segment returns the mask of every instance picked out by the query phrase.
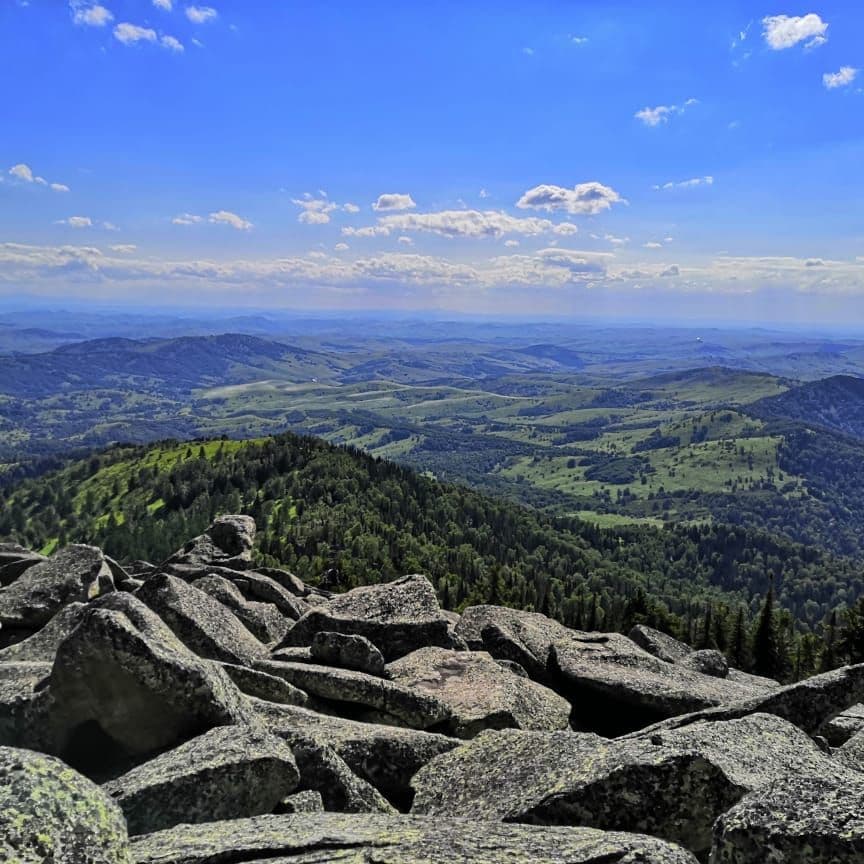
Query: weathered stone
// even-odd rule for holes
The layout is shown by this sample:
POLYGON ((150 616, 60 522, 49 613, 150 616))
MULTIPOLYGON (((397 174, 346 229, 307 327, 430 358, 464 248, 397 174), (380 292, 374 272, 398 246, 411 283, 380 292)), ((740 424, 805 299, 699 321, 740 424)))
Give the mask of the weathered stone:
POLYGON ((778 681, 765 677, 743 672, 732 667, 728 670, 727 680, 747 687, 756 692, 767 690, 776 690, 781 686, 778 681))
POLYGON ((14 543, 0 543, 0 586, 6 586, 18 578, 24 571, 37 564, 47 560, 46 556, 30 551, 14 543))
POLYGON ((312 658, 323 664, 354 670, 377 676, 384 676, 385 662, 382 654, 369 640, 362 636, 328 632, 320 632, 315 634, 310 647, 312 658))
POLYGON ((319 792, 311 790, 295 793, 286 797, 274 812, 287 814, 324 812, 324 806, 322 797, 319 792))
POLYGON ((252 553, 256 530, 254 519, 243 515, 227 515, 218 517, 204 533, 186 543, 183 547, 163 562, 162 567, 177 564, 203 566, 213 564, 237 570, 248 570, 252 565, 252 553))
POLYGON ((249 600, 254 600, 274 604, 283 615, 292 620, 296 620, 303 616, 310 608, 309 604, 286 588, 279 582, 270 576, 256 571, 248 571, 241 575, 236 575, 233 580, 244 595, 249 600))
POLYGON ((729 667, 728 662, 723 654, 715 649, 694 651, 679 661, 677 665, 708 676, 725 679, 729 673, 729 667))
POLYGON ((93 546, 73 545, 62 549, 46 560, 28 568, 13 582, 0 590, 0 621, 3 627, 38 629, 48 622, 63 606, 76 601, 86 602, 100 595, 114 590, 113 580, 101 550, 93 546))
POLYGON ((255 668, 281 678, 312 695, 332 702, 357 704, 388 713, 410 728, 427 729, 448 719, 450 712, 446 705, 436 698, 383 679, 356 671, 303 663, 286 663, 274 661, 257 661, 255 668))
POLYGON ((864 860, 864 779, 791 776, 761 789, 745 798, 716 821, 710 864, 766 864, 776 862, 786 864, 855 864, 864 860))
POLYGON ((274 734, 286 736, 289 741, 298 735, 306 736, 332 748, 345 761, 352 771, 378 789, 387 799, 401 807, 410 805, 411 796, 410 781, 416 772, 433 758, 454 748, 459 742, 443 735, 398 727, 361 722, 322 714, 310 710, 252 702, 257 716, 274 734))
POLYGON ((132 595, 117 592, 97 601, 86 611, 79 626, 59 645, 50 680, 52 750, 83 769, 98 774, 137 757, 175 745, 211 728, 243 721, 248 715, 240 693, 221 668, 194 655, 149 608, 132 595))
POLYGON ((94 784, 55 758, 25 750, 0 746, 0 858, 9 864, 36 864, 50 861, 54 864, 132 864, 125 822, 119 808, 94 784))
POLYGON ((456 651, 431 647, 419 649, 387 666, 389 675, 394 682, 414 691, 428 694, 443 702, 451 711, 449 726, 452 734, 469 739, 484 729, 516 728, 520 729, 549 730, 569 728, 570 703, 542 685, 503 669, 485 652, 456 651))
POLYGON ((291 620, 285 617, 274 604, 246 600, 237 584, 223 577, 212 574, 192 581, 192 586, 208 594, 228 608, 260 642, 267 644, 274 643, 282 639, 290 626, 291 620))
POLYGON ((864 731, 859 731, 852 736, 841 746, 833 751, 833 756, 837 762, 846 767, 860 772, 864 772, 864 731))
POLYGON ((294 663, 308 663, 319 664, 312 656, 310 647, 289 647, 287 648, 280 648, 273 651, 270 658, 275 661, 294 663))
POLYGON ((864 729, 864 704, 858 704, 850 707, 823 725, 820 731, 824 734, 829 744, 833 747, 839 747, 848 741, 860 731, 864 729))
POLYGON ((80 621, 87 606, 83 603, 73 602, 62 608, 50 621, 28 638, 0 650, 0 663, 13 662, 53 662, 60 642, 70 634, 80 621))
POLYGON ((636 625, 628 632, 628 637, 640 647, 657 658, 670 663, 676 663, 684 659, 693 652, 692 648, 684 643, 664 633, 646 625, 636 625))
POLYGON ((417 648, 432 645, 451 648, 453 640, 449 632, 450 623, 441 612, 433 586, 423 575, 412 575, 384 584, 361 587, 334 597, 325 606, 312 608, 289 631, 281 647, 311 645, 315 634, 324 631, 361 635, 370 640, 389 662, 417 648))
POLYGON ((502 668, 522 678, 528 678, 530 677, 524 667, 515 661, 509 660, 496 659, 495 662, 502 668))
POLYGON ((201 657, 237 664, 249 664, 267 653, 266 647, 258 641, 227 607, 204 592, 175 577, 163 574, 150 577, 135 596, 150 607, 171 629, 182 642, 201 657))
POLYGON ((253 668, 231 664, 222 663, 221 666, 239 689, 244 693, 263 700, 281 704, 296 705, 306 705, 309 701, 308 695, 302 690, 294 686, 284 679, 253 668))
POLYGON ((329 593, 314 587, 306 585, 299 577, 289 571, 280 568, 264 567, 258 567, 255 571, 256 574, 267 576, 296 596, 303 597, 313 593, 326 597, 330 597, 329 593))
POLYGON ((151 833, 177 824, 217 821, 270 813, 298 784, 299 774, 291 749, 281 738, 249 727, 220 727, 211 730, 105 784, 103 788, 123 810, 131 834, 151 833))
POLYGON ((51 673, 51 664, 43 662, 0 662, 0 745, 24 746, 33 747, 41 744, 39 727, 45 723, 37 695, 45 686, 51 673))
POLYGON ((428 819, 419 817, 367 815, 359 817, 338 813, 304 813, 295 815, 260 816, 245 820, 178 827, 132 840, 132 846, 136 864, 213 864, 218 861, 269 862, 305 864, 342 861, 352 864, 451 864, 608 864, 697 864, 687 851, 647 836, 604 832, 586 828, 556 828, 476 823, 461 819, 428 819))
POLYGON ((651 738, 606 740, 592 734, 564 733, 484 732, 474 740, 434 760, 420 770, 411 783, 416 791, 412 812, 435 816, 464 815, 473 819, 575 825, 649 833, 680 844, 700 854, 709 848, 713 821, 747 792, 774 780, 797 775, 834 776, 838 767, 801 731, 771 715, 756 715, 736 721, 698 724, 651 738))

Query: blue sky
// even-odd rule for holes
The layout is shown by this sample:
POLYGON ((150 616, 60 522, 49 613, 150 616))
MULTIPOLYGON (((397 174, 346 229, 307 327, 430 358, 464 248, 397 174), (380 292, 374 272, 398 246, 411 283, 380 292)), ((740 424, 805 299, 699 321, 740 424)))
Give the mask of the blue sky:
POLYGON ((0 70, 7 85, 0 144, 0 294, 98 298, 102 301, 529 314, 779 321, 864 321, 864 57, 864 10, 858 2, 697 4, 665 2, 287 2, 252 0, 195 5, 174 0, 3 0, 0 10, 0 70))

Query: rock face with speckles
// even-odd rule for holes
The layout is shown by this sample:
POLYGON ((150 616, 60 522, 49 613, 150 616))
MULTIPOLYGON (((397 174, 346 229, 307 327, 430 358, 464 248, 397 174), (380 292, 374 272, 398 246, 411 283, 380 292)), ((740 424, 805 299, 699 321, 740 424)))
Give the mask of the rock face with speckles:
POLYGON ((126 825, 121 811, 99 787, 55 758, 16 748, 0 747, 0 859, 9 864, 32 864, 47 862, 54 864, 132 864, 126 825))
POLYGON ((252 553, 256 531, 255 521, 251 517, 242 515, 226 515, 217 518, 205 533, 191 540, 164 562, 162 568, 169 568, 174 565, 202 566, 214 565, 236 570, 252 569, 252 553))

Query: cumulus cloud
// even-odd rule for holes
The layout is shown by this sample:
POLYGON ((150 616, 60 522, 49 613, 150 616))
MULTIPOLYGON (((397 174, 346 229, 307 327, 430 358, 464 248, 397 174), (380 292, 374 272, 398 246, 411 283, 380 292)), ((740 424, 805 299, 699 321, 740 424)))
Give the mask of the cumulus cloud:
POLYGON ((628 244, 630 241, 630 237, 623 237, 614 235, 609 233, 606 233, 601 235, 595 234, 590 235, 592 239, 599 240, 603 240, 614 246, 620 246, 628 244))
POLYGON ((106 7, 96 4, 87 4, 79 2, 72 3, 73 15, 73 20, 75 24, 83 26, 101 27, 105 26, 113 20, 114 16, 106 7))
POLYGON ((204 6, 193 6, 186 6, 185 13, 187 18, 192 22, 198 24, 209 23, 218 17, 218 11, 212 7, 204 6))
POLYGON ((381 236, 389 236, 392 230, 388 227, 378 225, 357 228, 350 226, 343 227, 341 232, 343 236, 362 238, 369 238, 381 236))
POLYGON ((69 192, 70 188, 65 184, 52 182, 49 185, 52 191, 59 192, 69 192))
POLYGON ((635 118, 641 120, 646 126, 655 127, 668 122, 671 116, 683 114, 690 106, 698 104, 698 100, 694 98, 689 98, 681 105, 660 105, 653 107, 646 107, 640 110, 635 113, 635 118))
POLYGON ((645 243, 644 242, 643 247, 647 249, 658 249, 662 248, 662 244, 658 242, 654 241, 649 241, 645 243))
POLYGON ((823 84, 826 89, 835 89, 847 86, 855 80, 859 71, 857 68, 849 66, 842 66, 838 72, 832 73, 826 73, 822 75, 823 84))
POLYGON ((70 190, 67 185, 59 183, 50 183, 44 178, 38 175, 35 175, 31 167, 25 163, 19 163, 8 168, 8 174, 17 180, 26 183, 31 183, 47 187, 56 192, 69 192, 70 190))
POLYGON ((817 14, 810 13, 803 16, 792 16, 784 15, 768 16, 762 19, 764 39, 769 48, 776 51, 791 48, 803 42, 806 48, 813 48, 825 43, 827 39, 826 33, 829 25, 817 14))
POLYGON ((308 224, 326 224, 330 222, 331 218, 329 214, 334 210, 338 209, 338 205, 324 198, 315 199, 307 194, 304 198, 296 199, 292 199, 292 203, 296 204, 301 208, 301 212, 298 217, 298 221, 308 224))
POLYGON ((336 251, 346 251, 350 248, 348 244, 343 242, 338 242, 340 243, 335 244, 334 249, 336 251))
POLYGON ((412 238, 404 235, 397 237, 397 242, 402 245, 408 246, 412 246, 414 242, 412 238))
POLYGON ((678 265, 671 265, 665 269, 659 274, 661 278, 672 277, 676 277, 680 276, 680 269, 678 265))
POLYGON ((575 35, 570 37, 571 43, 580 46, 588 43, 589 41, 588 37, 575 35))
POLYGON ((237 230, 241 230, 245 231, 249 230, 254 226, 251 222, 230 211, 224 210, 209 213, 208 220, 210 223, 227 225, 237 230))
POLYGON ((157 42, 157 36, 156 31, 150 28, 143 27, 126 22, 117 25, 114 29, 113 33, 115 38, 124 45, 131 45, 141 42, 157 42))
POLYGON ((120 254, 131 254, 138 250, 136 244, 113 244, 109 247, 111 251, 116 252, 120 254))
POLYGON ((670 181, 663 184, 658 184, 653 186, 654 190, 663 191, 677 189, 685 189, 703 186, 710 186, 714 184, 714 177, 710 175, 692 178, 681 181, 670 181))
POLYGON ((154 6, 161 9, 165 11, 171 11, 173 7, 173 0, 152 0, 154 6))
POLYGON ((595 181, 575 185, 573 189, 547 184, 538 185, 526 191, 517 202, 516 206, 522 209, 542 210, 547 212, 562 211, 572 214, 585 215, 594 215, 610 208, 617 203, 624 203, 624 199, 612 188, 595 181))
POLYGON ((508 248, 514 248, 519 247, 520 243, 518 240, 513 239, 509 239, 504 242, 504 246, 508 248))
POLYGON ((200 223, 203 221, 203 217, 194 214, 184 213, 171 218, 172 224, 179 225, 190 225, 200 223))
POLYGON ((183 45, 179 40, 172 36, 168 35, 163 35, 160 39, 160 44, 167 49, 177 53, 181 53, 185 50, 183 45))
POLYGON ((58 220, 58 224, 63 224, 73 228, 81 229, 82 228, 88 228, 93 226, 93 222, 90 217, 82 216, 71 216, 63 220, 58 220))
POLYGON ((402 211, 415 208, 416 204, 410 194, 396 193, 385 193, 380 195, 377 200, 372 206, 374 211, 402 211))
POLYGON ((360 212, 360 207, 354 203, 348 202, 343 205, 342 208, 343 211, 350 214, 355 214, 360 212))
POLYGON ((425 232, 451 238, 465 237, 472 238, 496 238, 513 233, 533 236, 548 233, 567 235, 577 232, 578 228, 570 223, 555 224, 549 220, 534 217, 522 218, 512 216, 502 211, 482 211, 466 209, 462 210, 449 210, 426 213, 402 213, 379 217, 376 234, 387 234, 394 232, 425 232))

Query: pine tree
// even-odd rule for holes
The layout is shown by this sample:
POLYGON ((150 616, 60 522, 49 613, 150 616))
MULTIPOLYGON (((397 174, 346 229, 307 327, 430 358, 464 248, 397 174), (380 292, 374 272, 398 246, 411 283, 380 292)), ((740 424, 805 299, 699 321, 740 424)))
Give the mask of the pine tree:
POLYGON ((738 612, 733 630, 729 654, 729 658, 735 668, 745 670, 750 667, 750 654, 748 642, 748 636, 746 624, 745 611, 743 606, 739 606, 738 612))
POLYGON ((756 673, 768 677, 776 677, 782 672, 781 668, 777 629, 774 610, 774 589, 772 581, 767 594, 759 618, 753 641, 753 651, 754 669, 756 673))

